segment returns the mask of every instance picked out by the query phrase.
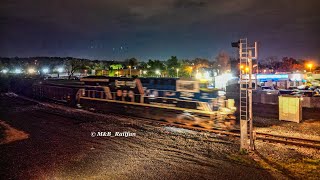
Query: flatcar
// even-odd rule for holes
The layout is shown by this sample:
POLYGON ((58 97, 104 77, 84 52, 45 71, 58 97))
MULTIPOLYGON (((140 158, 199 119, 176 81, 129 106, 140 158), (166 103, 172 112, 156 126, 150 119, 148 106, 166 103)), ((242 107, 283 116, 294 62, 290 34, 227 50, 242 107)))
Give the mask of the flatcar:
POLYGON ((205 97, 195 96, 200 93, 198 81, 185 81, 173 78, 151 78, 148 83, 145 78, 131 78, 91 76, 80 79, 86 85, 80 91, 79 102, 82 107, 104 112, 113 112, 162 120, 196 126, 201 126, 207 128, 213 128, 233 129, 235 124, 235 116, 233 115, 236 109, 232 103, 232 100, 225 100, 219 97, 210 97, 210 94, 205 97), (149 89, 156 80, 163 83, 161 89, 149 89), (171 84, 172 87, 164 87, 167 80, 171 80, 168 86, 171 84), (176 85, 173 86, 174 81, 176 85))

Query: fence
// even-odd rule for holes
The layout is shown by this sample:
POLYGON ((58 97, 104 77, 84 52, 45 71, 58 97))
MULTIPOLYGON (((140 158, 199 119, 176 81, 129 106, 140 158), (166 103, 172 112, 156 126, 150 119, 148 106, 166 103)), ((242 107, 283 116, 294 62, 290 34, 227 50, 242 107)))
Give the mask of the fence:
MULTIPOLYGON (((277 94, 273 94, 267 91, 254 91, 253 94, 253 103, 269 104, 276 105, 279 103, 278 98, 279 95, 277 94)), ((320 108, 320 97, 303 97, 302 100, 302 107, 313 108, 320 108)), ((233 92, 228 92, 227 94, 227 98, 231 98, 236 100, 237 102, 239 99, 239 93, 233 92)))

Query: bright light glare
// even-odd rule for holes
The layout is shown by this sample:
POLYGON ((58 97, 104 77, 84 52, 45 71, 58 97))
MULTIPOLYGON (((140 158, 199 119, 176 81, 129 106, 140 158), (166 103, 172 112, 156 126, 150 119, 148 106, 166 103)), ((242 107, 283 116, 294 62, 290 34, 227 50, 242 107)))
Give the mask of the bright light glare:
POLYGON ((303 75, 301 74, 292 74, 290 80, 293 81, 301 81, 303 77, 303 75))
POLYGON ((144 69, 143 74, 147 74, 147 71, 145 70, 144 69))
POLYGON ((206 72, 204 76, 205 79, 210 79, 210 75, 209 72, 206 72))
POLYGON ((7 69, 3 69, 1 72, 5 74, 9 71, 7 69))
POLYGON ((45 74, 49 72, 49 69, 47 68, 43 68, 42 72, 43 70, 43 74, 44 72, 45 74))
POLYGON ((33 68, 29 68, 28 71, 28 73, 32 74, 36 72, 35 71, 33 68))
POLYGON ((195 79, 201 79, 202 78, 202 74, 198 72, 197 72, 195 77, 197 78, 195 79))
POLYGON ((21 69, 15 69, 14 73, 19 74, 22 72, 21 69))
POLYGON ((60 73, 64 72, 63 71, 63 68, 61 67, 56 70, 60 73))
POLYGON ((160 75, 160 70, 156 70, 155 73, 158 75, 160 75))
POLYGON ((220 88, 218 89, 225 88, 226 88, 227 82, 230 80, 234 79, 236 77, 233 77, 231 73, 226 73, 215 77, 215 88, 220 88))

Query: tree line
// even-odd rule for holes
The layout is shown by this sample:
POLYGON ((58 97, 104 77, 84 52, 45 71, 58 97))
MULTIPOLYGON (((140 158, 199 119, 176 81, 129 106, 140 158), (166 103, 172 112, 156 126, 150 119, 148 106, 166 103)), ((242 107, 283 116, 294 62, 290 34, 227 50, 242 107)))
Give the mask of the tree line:
MULTIPOLYGON (((39 57, 21 58, 17 57, 11 58, 0 58, 0 71, 5 68, 9 69, 20 68, 25 69, 32 67, 40 71, 42 68, 46 68, 50 69, 50 72, 55 72, 58 67, 63 67, 64 71, 68 73, 70 77, 76 72, 82 72, 85 70, 90 73, 93 70, 99 71, 100 70, 106 70, 110 72, 122 69, 138 69, 142 71, 145 76, 156 76, 160 71, 161 76, 170 77, 176 77, 178 73, 180 77, 191 77, 195 72, 207 70, 211 73, 215 72, 218 75, 230 71, 236 74, 239 70, 239 62, 236 58, 230 57, 228 53, 224 52, 220 52, 212 61, 204 58, 196 58, 191 60, 185 59, 178 59, 175 55, 166 60, 150 59, 147 61, 140 61, 134 57, 121 61, 93 60, 70 57, 39 57)), ((272 56, 259 61, 259 69, 271 69, 277 72, 290 72, 303 71, 308 61, 302 59, 298 60, 290 57, 283 57, 280 61, 277 57, 272 56)), ((319 69, 319 67, 314 66, 314 69, 319 69)))

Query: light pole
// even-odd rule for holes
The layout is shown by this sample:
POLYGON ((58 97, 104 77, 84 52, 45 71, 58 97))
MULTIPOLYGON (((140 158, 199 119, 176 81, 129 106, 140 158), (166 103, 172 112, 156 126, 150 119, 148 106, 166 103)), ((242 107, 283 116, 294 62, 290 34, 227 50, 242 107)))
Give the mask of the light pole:
POLYGON ((129 66, 129 75, 131 79, 131 66, 129 66))
POLYGON ((60 77, 60 73, 64 72, 63 71, 63 68, 61 67, 57 69, 58 73, 58 79, 60 77))

